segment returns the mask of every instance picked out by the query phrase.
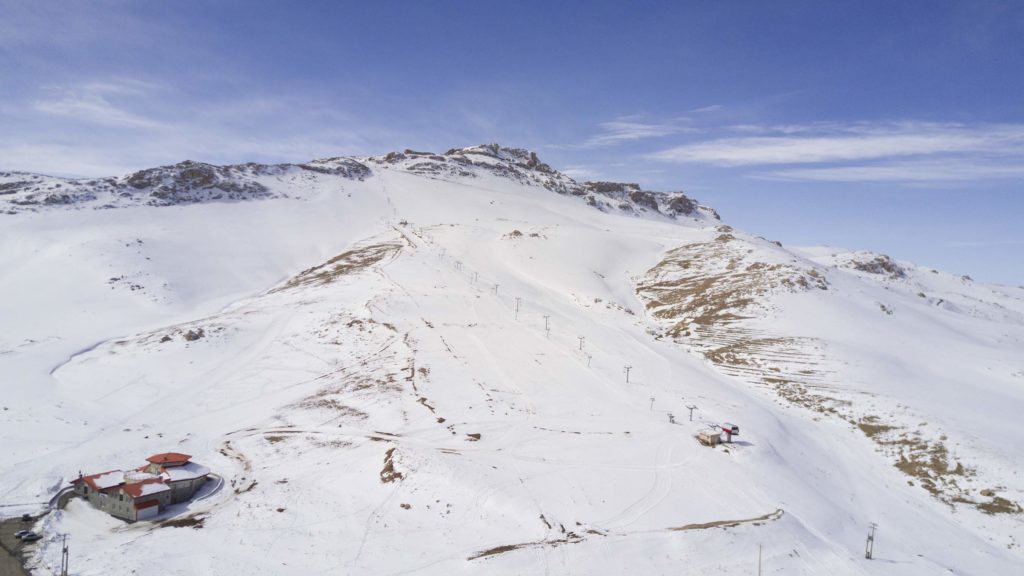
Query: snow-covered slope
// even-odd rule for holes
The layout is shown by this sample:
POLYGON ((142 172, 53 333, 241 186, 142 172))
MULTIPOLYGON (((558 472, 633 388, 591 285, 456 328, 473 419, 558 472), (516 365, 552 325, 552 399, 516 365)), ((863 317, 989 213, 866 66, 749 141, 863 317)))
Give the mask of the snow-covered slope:
POLYGON ((872 254, 782 247, 720 224, 714 212, 681 194, 653 194, 628 184, 574 182, 523 150, 488 145, 434 154, 411 151, 373 158, 327 159, 300 165, 219 167, 187 163, 91 182, 5 174, 6 213, 0 220, 0 372, 2 376, 0 512, 36 511, 76 473, 126 467, 155 452, 185 451, 225 479, 220 489, 155 521, 127 525, 75 501, 40 522, 47 535, 30 561, 40 575, 59 563, 58 534, 71 533, 76 574, 141 574, 157 562, 165 574, 632 573, 750 574, 762 545, 766 574, 861 574, 1011 573, 1022 564, 1022 431, 1014 417, 1024 406, 1024 289, 983 285, 872 254), (694 434, 726 420, 742 426, 737 443, 715 449, 699 446, 694 434), (862 558, 868 523, 879 523, 875 561, 862 558))

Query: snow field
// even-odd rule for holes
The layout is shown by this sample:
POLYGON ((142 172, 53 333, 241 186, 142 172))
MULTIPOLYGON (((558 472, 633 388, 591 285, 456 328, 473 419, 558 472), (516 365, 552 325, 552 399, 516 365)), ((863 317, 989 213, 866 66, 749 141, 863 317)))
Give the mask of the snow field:
MULTIPOLYGON (((145 523, 125 525, 77 502, 47 518, 49 533, 71 532, 79 574, 130 574, 158 561, 166 574, 640 573, 750 574, 762 544, 766 574, 911 574, 1005 572, 1020 563, 1020 551, 990 540, 974 515, 970 523, 914 487, 851 425, 780 403, 772 394, 729 377, 657 332, 632 286, 671 247, 715 237, 712 228, 602 214, 574 200, 486 175, 471 182, 450 182, 379 169, 374 177, 339 191, 326 183, 297 200, 137 210, 142 216, 114 225, 125 211, 32 216, 4 232, 0 261, 22 263, 26 237, 47 250, 1 283, 11 324, 0 360, 5 377, 23 381, 5 401, 4 438, 19 439, 0 484, 4 500, 30 502, 75 473, 130 465, 151 452, 184 451, 225 478, 222 489, 168 518, 201 522, 201 528, 145 523), (287 279, 346 250, 385 243, 404 244, 396 255, 323 284, 287 288, 287 279), (141 270, 168 288, 153 295, 108 286, 99 268, 141 270), (728 449, 703 449, 692 437, 699 429, 727 420, 741 425, 741 434, 728 449), (867 523, 881 524, 875 562, 862 559, 867 523), (143 240, 144 249, 121 249, 106 237, 143 240), (59 289, 47 284, 55 268, 65 272, 69 285, 59 289), (684 406, 699 405, 691 424, 684 406), (185 333, 200 329, 204 336, 186 341, 185 333)), ((863 364, 896 343, 879 336, 864 314, 878 289, 834 274, 837 290, 851 303, 791 305, 794 327, 828 339, 863 364), (844 330, 826 333, 840 317, 844 330)), ((919 380, 873 392, 886 408, 914 396, 919 380)), ((936 402, 913 405, 954 430, 957 420, 936 402)), ((60 562, 53 536, 36 559, 41 571, 60 562)), ((889 377, 913 370, 889 362, 877 370, 889 377)))

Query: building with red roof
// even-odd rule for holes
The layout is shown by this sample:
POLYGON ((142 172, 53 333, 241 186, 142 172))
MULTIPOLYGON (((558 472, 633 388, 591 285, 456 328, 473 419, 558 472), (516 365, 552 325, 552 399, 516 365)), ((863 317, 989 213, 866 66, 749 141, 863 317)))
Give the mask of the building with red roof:
POLYGON ((155 454, 145 459, 152 464, 163 466, 176 466, 185 464, 189 462, 192 455, 170 452, 168 453, 155 454))
POLYGON ((148 464, 131 471, 114 470, 86 476, 80 474, 78 478, 72 481, 76 494, 90 502, 93 506, 114 516, 131 522, 154 518, 169 505, 188 501, 207 480, 210 470, 204 466, 191 462, 191 455, 171 452, 153 455, 146 459, 148 464))

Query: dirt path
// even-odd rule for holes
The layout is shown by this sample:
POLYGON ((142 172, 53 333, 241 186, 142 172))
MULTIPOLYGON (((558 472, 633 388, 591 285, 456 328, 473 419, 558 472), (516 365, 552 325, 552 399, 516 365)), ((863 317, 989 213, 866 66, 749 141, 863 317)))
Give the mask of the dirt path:
POLYGON ((0 520, 0 546, 4 550, 0 557, 0 576, 29 576, 23 567, 22 556, 22 549, 35 544, 25 544, 14 537, 14 533, 23 529, 30 529, 32 522, 23 523, 19 518, 0 520))

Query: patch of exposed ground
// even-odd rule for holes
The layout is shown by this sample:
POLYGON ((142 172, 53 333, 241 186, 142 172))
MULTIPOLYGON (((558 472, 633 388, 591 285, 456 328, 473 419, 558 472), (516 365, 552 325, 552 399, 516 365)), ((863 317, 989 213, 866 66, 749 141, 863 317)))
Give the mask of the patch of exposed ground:
POLYGON ((758 261, 750 256, 749 246, 729 233, 731 229, 726 226, 719 226, 721 233, 712 241, 688 244, 669 251, 660 263, 648 271, 636 288, 652 317, 673 323, 667 331, 672 336, 699 336, 701 331, 720 331, 729 325, 765 312, 762 298, 774 292, 787 291, 794 292, 814 289, 827 290, 828 282, 816 268, 803 268, 791 263, 769 263, 758 261))
POLYGON ((306 269, 291 279, 283 286, 276 288, 270 292, 277 292, 304 286, 314 286, 330 284, 341 276, 358 272, 380 262, 386 258, 394 256, 403 247, 399 243, 381 243, 355 248, 342 253, 319 265, 306 269))
POLYGON ((294 407, 309 410, 319 410, 326 411, 334 415, 336 419, 340 419, 348 421, 353 420, 364 420, 368 418, 368 414, 364 411, 349 405, 337 398, 337 394, 330 389, 325 389, 293 405, 294 407))
POLYGON ((396 470, 394 464, 394 455, 396 448, 392 447, 385 452, 384 465, 379 475, 382 483, 391 483, 395 481, 404 479, 404 475, 399 471, 396 470))
POLYGON ((545 544, 544 540, 543 541, 535 542, 497 546, 477 553, 467 558, 468 560, 472 560, 505 553, 526 547, 533 546, 539 546, 545 544))
POLYGON ((325 448, 336 449, 349 448, 355 445, 353 442, 344 439, 332 438, 328 439, 316 437, 312 437, 310 440, 313 445, 319 448, 325 448))
POLYGON ((234 448, 230 440, 224 442, 219 451, 224 456, 236 461, 242 466, 243 472, 230 480, 230 485, 236 494, 241 494, 250 491, 258 482, 249 478, 252 473, 252 466, 251 462, 245 455, 234 448))
POLYGON ((179 518, 172 519, 161 522, 158 526, 160 527, 187 528, 199 529, 203 528, 204 523, 206 516, 202 514, 195 514, 179 518))
POLYGON ((689 244, 670 250, 661 262, 646 273, 637 286, 637 292, 650 314, 666 326, 665 334, 680 341, 709 360, 725 373, 775 390, 786 399, 825 412, 835 400, 827 400, 809 392, 827 383, 819 343, 812 339, 766 333, 751 326, 750 319, 768 317, 772 312, 766 301, 774 293, 828 290, 828 281, 818 269, 799 266, 792 262, 770 263, 759 261, 753 256, 750 244, 733 236, 731 227, 718 226, 719 235, 711 241, 689 244))
POLYGON ((943 441, 945 437, 941 436, 938 440, 927 438, 918 430, 911 430, 881 423, 881 419, 873 414, 861 418, 855 425, 876 443, 881 451, 893 459, 897 468, 938 499, 950 505, 958 503, 973 506, 986 514, 1018 513, 1022 511, 1019 504, 998 496, 993 489, 973 490, 967 483, 978 476, 976 469, 966 466, 951 456, 943 441))
POLYGON ((756 517, 747 519, 714 521, 705 523, 689 524, 668 529, 672 531, 678 531, 701 530, 719 527, 724 528, 729 528, 738 526, 742 524, 757 524, 761 522, 778 520, 783 516, 784 510, 780 508, 771 513, 756 517))
POLYGON ((1022 513, 1022 507, 1018 504, 998 496, 984 493, 992 491, 988 490, 982 490, 981 495, 992 497, 992 501, 977 504, 977 508, 983 512, 990 514, 1015 513, 1022 513))
MULTIPOLYGON (((553 547, 581 542, 586 539, 586 535, 601 536, 607 536, 607 533, 594 529, 587 529, 580 533, 566 530, 564 525, 558 524, 562 538, 550 538, 542 540, 498 546, 477 552, 466 559, 474 560, 502 554, 522 549, 543 547, 548 546, 553 547)), ((720 527, 724 529, 746 524, 752 524, 757 526, 764 522, 778 520, 785 513, 781 508, 771 513, 748 519, 716 521, 702 524, 691 524, 667 529, 671 531, 685 531, 706 529, 720 527)), ((551 523, 544 515, 540 515, 540 519, 549 529, 553 527, 551 523)))
MULTIPOLYGON (((478 552, 468 557, 467 560, 474 560, 502 554, 521 549, 528 548, 544 547, 545 546, 556 547, 561 545, 579 543, 586 539, 584 536, 571 531, 567 531, 562 525, 558 525, 563 536, 560 538, 552 538, 536 541, 514 544, 498 546, 478 552)), ((550 527, 549 522, 541 515, 541 519, 550 527)), ((587 533, 596 534, 601 534, 592 530, 587 533)))
MULTIPOLYGON (((977 491, 965 481, 977 478, 977 471, 950 459, 943 436, 927 438, 918 430, 881 424, 881 418, 855 405, 834 387, 824 343, 811 338, 769 332, 754 321, 773 314, 768 302, 773 294, 828 289, 828 281, 819 270, 794 264, 758 262, 750 242, 736 238, 728 226, 718 226, 719 235, 711 241, 685 245, 672 250, 637 283, 637 291, 649 314, 665 326, 664 333, 707 359, 725 374, 774 391, 781 399, 824 415, 841 418, 858 427, 896 467, 943 503, 969 505, 989 514, 1022 512, 1018 504, 995 495, 977 491)), ((890 259, 879 257, 856 269, 898 278, 903 270, 890 259)))
POLYGON ((879 275, 886 276, 892 279, 898 279, 906 277, 906 270, 898 264, 888 255, 880 254, 870 254, 866 255, 857 255, 851 258, 845 265, 859 271, 879 275))

